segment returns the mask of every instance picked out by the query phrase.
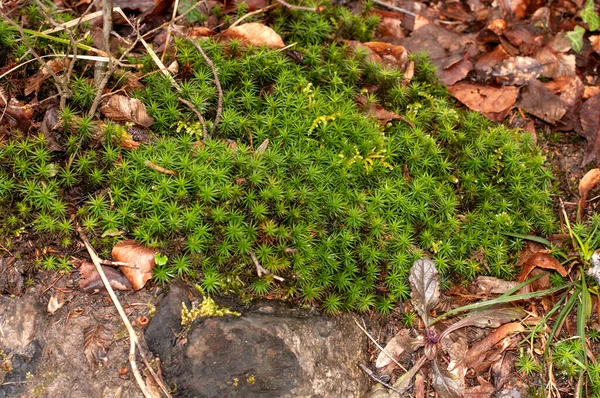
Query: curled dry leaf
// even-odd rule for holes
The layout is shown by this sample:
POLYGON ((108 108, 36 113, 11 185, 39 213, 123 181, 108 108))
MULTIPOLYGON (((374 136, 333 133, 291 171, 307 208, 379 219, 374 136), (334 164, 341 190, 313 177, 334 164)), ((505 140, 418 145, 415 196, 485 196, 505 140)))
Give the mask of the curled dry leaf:
POLYGON ((411 303, 426 325, 431 322, 430 313, 438 303, 440 294, 439 289, 439 275, 434 263, 430 259, 422 258, 414 262, 410 271, 409 280, 411 287, 411 303))
POLYGON ((486 296, 492 294, 503 294, 518 285, 518 283, 513 281, 508 281, 493 277, 485 276, 478 276, 473 285, 475 289, 475 294, 482 295, 486 296))
POLYGON ((494 386, 490 383, 481 377, 479 376, 477 377, 479 385, 465 389, 464 394, 465 397, 474 398, 491 398, 496 390, 494 386))
POLYGON ((131 284, 134 290, 138 290, 144 287, 146 283, 152 276, 152 270, 155 265, 155 255, 157 251, 146 247, 132 240, 122 240, 112 249, 112 256, 114 260, 128 265, 119 265, 119 267, 131 284))
POLYGON ((113 95, 104 103, 101 109, 104 114, 107 118, 119 121, 132 122, 148 128, 155 121, 149 116, 143 103, 138 99, 128 97, 121 95, 113 95))
POLYGON ((509 337, 517 333, 524 331, 524 326, 518 322, 514 322, 505 324, 496 329, 483 339, 476 343, 467 351, 466 358, 466 364, 468 368, 473 368, 477 367, 478 373, 486 369, 490 366, 491 362, 485 363, 488 358, 504 351, 512 344, 512 342, 509 337))
POLYGON ((529 276, 533 269, 538 268, 553 270, 557 271, 562 277, 566 277, 568 273, 566 269, 560 263, 560 262, 550 255, 546 253, 542 252, 536 253, 527 260, 523 266, 518 278, 518 283, 524 282, 529 276))
POLYGON ((600 93, 586 100, 581 109, 580 118, 583 134, 587 141, 587 145, 584 158, 582 163, 582 167, 586 165, 597 157, 600 150, 600 112, 597 111, 600 109, 600 93))
POLYGON ((452 376, 461 392, 464 388, 464 380, 467 370, 465 362, 466 362, 466 353, 468 349, 468 342, 466 332, 463 328, 460 330, 451 334, 445 339, 441 341, 441 345, 444 352, 448 354, 450 361, 447 370, 452 376))
POLYGON ((286 46, 280 36, 272 29, 260 23, 252 22, 233 27, 226 30, 220 34, 220 37, 231 39, 236 39, 248 45, 263 46, 274 48, 282 48, 286 46))
POLYGON ((24 90, 24 94, 27 96, 34 92, 37 92, 41 86, 43 82, 53 75, 52 73, 56 74, 62 71, 68 67, 70 62, 67 58, 54 58, 41 67, 35 74, 27 79, 24 90))
POLYGON ((51 296, 48 302, 47 308, 48 314, 49 312, 52 316, 53 315, 59 310, 63 307, 67 300, 65 298, 64 293, 63 293, 59 291, 57 294, 51 296))
POLYGON ((0 126, 6 125, 10 128, 14 129, 18 129, 25 133, 27 133, 32 123, 32 119, 34 112, 33 108, 29 105, 25 105, 14 98, 10 98, 2 88, 0 88, 0 117, 0 126))
POLYGON ((496 87, 479 85, 467 83, 459 83, 448 88, 451 94, 462 103, 472 110, 486 114, 491 113, 500 113, 511 109, 514 105, 517 99, 519 88, 510 86, 496 87))
MULTIPOLYGON (((80 289, 85 292, 91 292, 105 290, 105 287, 94 265, 88 261, 84 261, 79 268, 79 271, 81 278, 79 282, 80 289)), ((116 290, 127 291, 133 289, 130 283, 123 275, 113 268, 106 266, 101 266, 112 288, 116 290)))
MULTIPOLYGON (((405 353, 411 355, 414 350, 414 343, 416 339, 411 337, 408 330, 402 329, 388 342, 384 349, 389 354, 396 359, 405 353)), ((382 368, 392 363, 392 359, 382 351, 379 354, 376 363, 376 368, 382 368)))
POLYGON ((470 326, 481 328, 496 328, 511 321, 523 318, 527 314, 522 308, 514 307, 508 307, 506 308, 497 308, 475 312, 448 327, 440 336, 440 340, 442 340, 452 332, 458 329, 470 326))
POLYGON ((84 354, 89 364, 93 367, 99 364, 108 362, 108 360, 106 351, 112 341, 112 337, 110 331, 106 327, 101 324, 97 324, 92 326, 89 326, 83 329, 84 339, 84 354))
POLYGON ((579 186, 579 191, 580 199, 578 203, 577 219, 581 223, 583 211, 587 205, 587 199, 589 191, 595 187, 600 181, 600 169, 594 168, 589 171, 584 175, 580 181, 579 186))
POLYGON ((448 370, 444 368, 439 366, 437 359, 432 360, 432 374, 431 378, 432 384, 439 398, 458 398, 464 396, 461 394, 460 387, 455 378, 448 370))

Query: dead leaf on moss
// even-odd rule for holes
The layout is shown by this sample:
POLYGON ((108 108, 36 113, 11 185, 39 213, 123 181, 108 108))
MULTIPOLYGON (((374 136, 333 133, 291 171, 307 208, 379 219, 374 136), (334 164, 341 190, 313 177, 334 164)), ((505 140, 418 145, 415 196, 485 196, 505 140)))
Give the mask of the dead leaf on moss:
POLYGON ((107 351, 106 351, 112 341, 112 337, 110 332, 106 327, 99 323, 98 324, 84 328, 83 330, 84 338, 84 353, 87 360, 91 367, 95 367, 100 364, 105 364, 108 362, 107 351))
POLYGON ((499 80, 499 82, 504 85, 515 85, 519 86, 525 84, 529 81, 538 77, 542 72, 542 66, 540 62, 534 58, 518 56, 516 57, 511 57, 503 61, 498 66, 494 67, 491 75, 499 80))
POLYGON ((404 71, 409 61, 408 53, 405 47, 382 42, 367 42, 362 44, 381 58, 381 64, 396 67, 403 71, 404 71))
POLYGON ((578 204, 577 216, 578 222, 581 222, 582 218, 583 211, 587 205, 587 198, 589 191, 595 187, 600 181, 600 169, 594 168, 586 173, 582 178, 579 184, 579 192, 580 198, 578 204))
POLYGON ((565 114, 567 110, 559 97, 537 80, 531 79, 523 91, 521 99, 518 106, 537 117, 551 124, 556 124, 565 114))
POLYGON ((24 104, 14 98, 10 98, 0 86, 0 126, 5 125, 13 129, 18 129, 25 133, 27 133, 32 123, 32 119, 34 112, 32 106, 24 104))
POLYGON ((466 353, 466 367, 475 369, 477 374, 480 374, 488 368, 493 361, 493 357, 503 352, 511 346, 512 342, 510 336, 524 331, 524 327, 520 322, 506 323, 493 331, 483 339, 473 345, 466 353))
POLYGON ((512 108, 516 102, 519 90, 517 87, 507 86, 498 87, 479 85, 468 83, 459 83, 447 88, 451 94, 462 103, 472 110, 483 113, 497 113, 504 112, 512 108))
POLYGON ((584 102, 580 112, 580 118, 583 134, 587 141, 587 146, 585 150, 585 155, 582 163, 582 167, 586 165, 597 157, 600 150, 600 112, 598 111, 600 108, 600 94, 597 94, 584 102))
POLYGON ((187 37, 188 37, 192 39, 198 39, 200 38, 214 36, 215 32, 212 30, 206 27, 200 26, 194 26, 186 32, 187 37))
POLYGON ((119 268, 132 285, 133 289, 137 291, 144 287, 147 281, 152 278, 152 271, 155 266, 155 258, 156 250, 148 248, 137 242, 132 240, 123 240, 114 246, 111 254, 114 260, 128 265, 120 265, 119 268))
POLYGON ((473 68, 473 64, 467 59, 461 56, 459 61, 454 63, 447 67, 437 71, 437 75, 441 82, 448 86, 452 85, 461 80, 464 79, 473 68))
POLYGON ((274 48, 283 48, 285 45, 279 34, 269 27, 260 23, 252 22, 229 28, 218 36, 229 39, 236 39, 248 45, 263 46, 274 48))
POLYGON ((148 128, 155 121, 149 116, 143 103, 139 99, 127 97, 122 95, 113 95, 103 104, 101 109, 106 117, 117 121, 132 122, 148 128))
MULTIPOLYGON (((85 292, 92 292, 105 290, 105 287, 94 265, 90 262, 84 261, 79 268, 80 278, 79 283, 80 289, 85 292)), ((130 283, 123 275, 113 268, 105 266, 101 266, 112 288, 116 290, 127 291, 133 289, 130 283)))
POLYGON ((27 96, 34 92, 37 92, 45 80, 52 76, 52 73, 56 74, 62 71, 68 67, 70 62, 67 58, 54 58, 41 67, 35 74, 27 79, 24 90, 24 94, 27 96))

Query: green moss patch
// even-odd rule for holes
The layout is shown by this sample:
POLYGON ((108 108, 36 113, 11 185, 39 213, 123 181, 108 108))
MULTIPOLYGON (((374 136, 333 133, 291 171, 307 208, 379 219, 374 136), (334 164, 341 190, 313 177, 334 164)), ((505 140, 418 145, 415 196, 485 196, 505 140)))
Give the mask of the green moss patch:
MULTIPOLYGON (((97 246, 108 249, 116 240, 130 236, 169 255, 169 262, 157 270, 156 279, 162 282, 176 276, 198 280, 207 293, 222 291, 256 296, 267 295, 320 303, 327 311, 377 309, 387 314, 399 300, 408 297, 407 273, 414 260, 428 254, 435 262, 444 280, 472 278, 480 273, 502 276, 513 274, 512 255, 522 243, 504 233, 551 233, 555 228, 550 191, 551 174, 544 166, 544 159, 528 135, 493 124, 477 114, 460 109, 434 79, 432 66, 424 57, 416 57, 416 75, 407 83, 399 72, 368 62, 364 51, 352 51, 334 38, 361 35, 367 38, 372 23, 343 13, 327 15, 279 10, 272 24, 287 42, 298 42, 292 54, 261 48, 243 48, 238 42, 220 43, 210 40, 199 42, 215 64, 224 92, 222 117, 208 141, 199 144, 202 133, 195 114, 177 99, 181 97, 195 105, 206 118, 210 132, 216 111, 217 95, 211 71, 195 48, 185 40, 176 42, 182 91, 178 93, 160 73, 144 78, 145 89, 134 94, 147 105, 158 139, 133 151, 116 146, 121 129, 111 124, 103 128, 103 144, 97 148, 91 146, 93 130, 89 120, 74 119, 67 109, 65 141, 67 160, 52 156, 41 139, 17 139, 1 144, 0 196, 4 202, 3 222, 13 232, 32 221, 34 233, 56 232, 63 240, 72 233, 67 211, 72 207, 97 246), (407 119, 381 126, 377 120, 364 114, 355 99, 368 86, 368 99, 407 119), (252 253, 266 270, 286 280, 278 283, 271 275, 257 276, 252 253), (148 167, 147 161, 177 173, 171 176, 148 167)), ((84 81, 80 81, 82 101, 87 101, 84 81)))

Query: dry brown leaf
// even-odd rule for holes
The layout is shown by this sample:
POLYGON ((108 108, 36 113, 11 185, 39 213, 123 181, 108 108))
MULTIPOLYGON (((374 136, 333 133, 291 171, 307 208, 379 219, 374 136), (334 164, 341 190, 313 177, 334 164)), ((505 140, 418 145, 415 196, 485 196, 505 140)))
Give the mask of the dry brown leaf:
POLYGON ((576 69, 575 56, 576 55, 559 53, 546 46, 545 46, 535 52, 534 56, 536 60, 538 60, 542 67, 541 75, 550 78, 554 78, 568 76, 575 76, 576 69))
POLYGON ((485 53, 477 59, 475 65, 475 69, 482 72, 489 73, 494 67, 511 56, 505 51, 504 47, 500 44, 494 48, 494 50, 485 53))
POLYGON ((214 36, 215 32, 212 30, 206 27, 200 26, 195 26, 186 32, 186 34, 189 38, 194 39, 198 39, 200 38, 214 36))
POLYGON ((587 145, 584 158, 582 164, 584 166, 597 157, 600 150, 600 112, 598 111, 600 108, 600 94, 598 94, 585 101, 580 112, 580 118, 583 134, 587 141, 587 145))
POLYGON ((112 95, 103 105, 101 109, 104 114, 107 118, 119 121, 132 122, 148 128, 155 121, 148 115, 144 104, 139 99, 127 97, 122 95, 112 95))
POLYGON ((590 36, 589 39, 591 44, 592 50, 599 54, 600 54, 600 35, 593 35, 595 36, 590 36))
POLYGON ((582 97, 583 100, 586 100, 596 95, 600 94, 600 87, 596 86, 584 86, 584 91, 582 97))
POLYGON ((464 394, 465 397, 474 398, 491 398, 496 390, 493 385, 484 379, 482 377, 478 376, 479 385, 465 389, 464 394))
POLYGON ((553 93, 558 94, 562 103, 566 108, 570 109, 581 102, 581 99, 584 92, 584 87, 580 77, 575 76, 558 77, 551 81, 543 84, 546 88, 550 89, 553 93))
POLYGON ((500 64, 493 68, 492 76, 497 78, 502 85, 515 85, 519 86, 525 84, 529 81, 538 77, 542 71, 542 66, 540 62, 534 58, 517 56, 518 57, 511 57, 501 62, 500 64))
POLYGON ((486 296, 492 294, 503 294, 515 287, 519 283, 512 281, 508 281, 493 277, 485 276, 480 276, 474 281, 473 285, 475 288, 475 294, 483 295, 486 296))
POLYGON ((59 291, 57 293, 51 296, 48 302, 47 308, 48 314, 49 312, 52 316, 53 315, 59 310, 63 307, 66 302, 67 301, 63 292, 59 291))
POLYGON ((152 278, 152 270, 155 266, 155 258, 156 250, 148 248, 133 240, 122 240, 113 249, 111 254, 114 260, 120 262, 128 264, 126 265, 120 265, 119 268, 131 284, 134 290, 138 290, 144 287, 147 281, 152 278))
POLYGON ((282 48, 286 46, 280 36, 272 29, 260 23, 252 22, 233 27, 226 30, 219 36, 230 39, 236 39, 248 45, 263 46, 274 48, 282 48))
POLYGON ((448 86, 452 85, 461 80, 464 79, 473 68, 473 64, 468 60, 461 56, 461 60, 457 62, 446 68, 437 71, 437 75, 441 82, 448 86))
POLYGON ((20 130, 25 133, 27 133, 31 125, 34 112, 32 106, 23 104, 14 98, 9 98, 5 91, 0 86, 0 115, 4 115, 0 120, 0 126, 7 125, 11 128, 20 130))
POLYGON ((485 86, 468 83, 459 83, 455 85, 447 88, 453 96, 470 109, 482 113, 494 113, 503 112, 512 108, 516 102, 519 90, 517 87, 506 86, 500 87, 485 86))
POLYGON ((558 272, 562 277, 567 277, 567 271, 560 263, 560 262, 550 255, 546 253, 539 252, 530 257, 524 265, 518 278, 518 282, 521 283, 528 279, 528 275, 529 276, 533 269, 538 268, 554 270, 558 272))
MULTIPOLYGON (((92 292, 105 290, 105 287, 94 265, 90 262, 84 261, 79 268, 80 278, 79 283, 80 289, 85 292, 92 292)), ((127 291, 132 289, 131 284, 123 275, 113 268, 105 266, 101 266, 112 288, 116 290, 127 291)))
POLYGON ((84 354, 90 366, 94 367, 99 364, 106 363, 108 360, 106 351, 112 341, 112 337, 110 332, 106 327, 99 323, 98 324, 84 328, 83 330, 84 338, 84 354))
POLYGON ((466 375, 467 369, 465 365, 466 359, 466 353, 468 349, 468 342, 465 329, 460 329, 446 336, 441 342, 442 350, 448 354, 450 361, 447 370, 454 378, 460 390, 464 390, 464 379, 466 375))
POLYGON ((382 17, 378 25, 377 24, 377 29, 382 39, 390 40, 404 38, 405 34, 402 27, 402 23, 400 19, 396 18, 382 17))
POLYGON ((362 44, 372 51, 380 57, 381 57, 381 64, 396 67, 403 71, 404 71, 409 61, 408 53, 405 47, 382 42, 367 42, 362 44))
POLYGON ((49 61, 44 65, 32 76, 27 79, 24 90, 24 94, 27 96, 34 92, 37 92, 41 86, 43 82, 53 75, 52 73, 56 74, 62 71, 68 67, 70 62, 67 58, 56 58, 49 61))
POLYGON ((518 106, 537 117, 551 124, 556 124, 565 114, 567 110, 559 97, 537 80, 533 79, 528 82, 528 84, 523 91, 521 99, 518 106))
POLYGON ((468 368, 474 368, 478 375, 491 365, 490 358, 503 352, 510 347, 513 342, 509 337, 514 334, 519 333, 525 330, 523 325, 519 322, 515 322, 505 324, 496 329, 483 339, 473 345, 466 353, 466 364, 468 368))
POLYGON ((596 168, 590 170, 584 175, 580 181, 579 186, 579 191, 580 199, 578 203, 577 218, 580 223, 582 218, 583 211, 587 205, 587 198, 589 191, 595 187, 600 181, 600 169, 596 168))
POLYGON ((512 352, 506 352, 496 361, 492 364, 490 369, 494 386, 497 391, 501 389, 508 382, 514 378, 514 363, 517 356, 512 352))
MULTIPOLYGON (((397 359, 404 353, 410 354, 415 351, 413 345, 414 339, 410 335, 408 330, 402 329, 388 342, 384 349, 388 354, 397 359)), ((379 354, 376 363, 376 368, 382 368, 392 363, 392 359, 382 351, 379 354)))

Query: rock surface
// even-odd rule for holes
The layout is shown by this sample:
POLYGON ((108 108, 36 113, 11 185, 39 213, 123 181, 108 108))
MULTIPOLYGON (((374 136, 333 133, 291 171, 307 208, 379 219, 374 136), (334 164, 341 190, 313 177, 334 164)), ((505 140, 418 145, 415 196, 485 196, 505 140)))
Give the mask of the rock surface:
POLYGON ((165 375, 169 384, 177 386, 176 397, 202 398, 217 397, 241 398, 274 397, 295 397, 348 398, 365 396, 370 380, 358 369, 357 362, 366 361, 366 337, 355 324, 351 316, 328 317, 312 311, 292 309, 281 303, 269 301, 257 303, 245 308, 231 308, 242 313, 239 317, 231 316, 200 318, 195 321, 187 334, 181 332, 181 315, 182 301, 189 309, 192 301, 199 299, 190 289, 180 284, 173 284, 169 293, 158 304, 156 313, 146 330, 146 339, 149 349, 161 358, 165 375))

